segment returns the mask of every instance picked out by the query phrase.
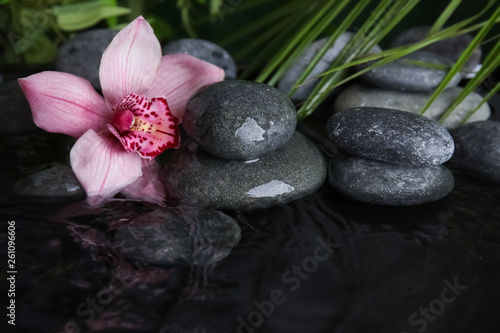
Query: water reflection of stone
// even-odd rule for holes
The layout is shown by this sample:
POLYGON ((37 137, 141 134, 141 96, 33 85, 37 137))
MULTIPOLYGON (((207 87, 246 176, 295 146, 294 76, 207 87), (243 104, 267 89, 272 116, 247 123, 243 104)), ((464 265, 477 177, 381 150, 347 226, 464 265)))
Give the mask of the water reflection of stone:
MULTIPOLYGON (((209 282, 209 278, 217 262, 226 257, 239 242, 241 229, 235 220, 222 212, 193 207, 179 207, 171 208, 153 207, 135 202, 113 201, 102 207, 89 207, 82 203, 75 203, 67 206, 65 211, 59 212, 58 219, 69 223, 68 228, 73 239, 77 243, 90 255, 94 263, 103 262, 110 272, 97 284, 80 278, 70 283, 75 287, 86 290, 85 296, 78 296, 81 302, 74 308, 72 317, 64 324, 65 328, 86 329, 90 332, 113 330, 148 331, 163 321, 160 318, 163 308, 166 313, 177 304, 190 300, 203 301, 213 298, 217 291, 209 282), (85 221, 85 226, 78 222, 85 221)), ((197 326, 192 329, 176 331, 181 332, 205 332, 203 326, 197 326)))
MULTIPOLYGON (((191 265, 206 266, 215 263, 228 255, 233 247, 237 245, 240 239, 240 228, 236 220, 219 211, 193 207, 157 207, 153 209, 141 207, 142 211, 137 210, 138 203, 129 203, 125 201, 121 203, 113 202, 102 208, 94 208, 88 212, 98 213, 98 217, 89 226, 74 225, 70 226, 77 241, 84 247, 90 247, 94 249, 96 258, 112 254, 117 257, 124 257, 132 264, 138 267, 146 267, 157 265, 170 265, 179 263, 191 265)), ((59 216, 68 216, 64 212, 59 216)), ((69 211, 74 209, 76 202, 69 211)))

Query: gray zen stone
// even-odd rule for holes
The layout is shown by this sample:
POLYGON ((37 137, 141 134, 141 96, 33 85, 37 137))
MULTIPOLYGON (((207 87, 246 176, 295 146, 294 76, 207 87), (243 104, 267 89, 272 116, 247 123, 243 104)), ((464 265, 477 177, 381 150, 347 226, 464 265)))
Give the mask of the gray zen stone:
MULTIPOLYGON (((358 107, 376 107, 396 109, 418 114, 424 106, 432 93, 416 92, 406 92, 396 91, 378 88, 365 84, 358 83, 350 86, 346 89, 337 97, 334 107, 336 112, 346 109, 358 107)), ((445 120, 442 125, 448 129, 456 128, 468 113, 476 107, 481 101, 482 97, 472 91, 445 120)), ((453 87, 445 90, 431 105, 424 115, 427 117, 437 121, 445 113, 447 109, 457 98, 463 88, 459 87, 453 87)), ((472 117, 467 120, 467 123, 488 119, 491 114, 490 108, 486 102, 475 113, 472 117)))
POLYGON ((426 166, 442 164, 452 157, 454 149, 453 140, 449 132, 434 121, 422 116, 399 110, 365 107, 348 109, 333 115, 327 122, 327 130, 329 138, 340 148, 352 154, 385 162, 413 166, 426 166))
POLYGON ((163 54, 170 54, 181 53, 190 55, 215 65, 225 70, 225 79, 232 79, 236 78, 237 72, 236 64, 229 53, 221 47, 209 41, 200 39, 183 39, 175 41, 169 43, 163 47, 163 54))
POLYGON ((238 80, 231 80, 218 82, 204 87, 197 92, 188 102, 183 119, 183 125, 186 133, 204 149, 215 156, 230 159, 244 160, 258 158, 280 147, 290 139, 296 127, 296 112, 292 103, 286 95, 279 90, 265 84, 238 80))
POLYGON ((298 199, 317 190, 324 182, 326 175, 326 163, 322 155, 315 146, 299 133, 295 133, 292 137, 284 146, 272 153, 255 160, 247 161, 236 161, 221 159, 211 155, 198 148, 196 143, 190 142, 176 151, 164 167, 161 177, 167 189, 168 197, 172 200, 184 205, 199 206, 224 209, 245 210, 269 207, 278 203, 287 202, 298 199))
POLYGON ((454 177, 448 169, 441 165, 417 168, 386 163, 346 154, 341 152, 330 161, 329 172, 329 183, 342 194, 354 200, 375 204, 398 206, 404 206, 415 205, 433 201, 440 199, 447 195, 454 188, 454 177))
MULTIPOLYGON (((451 59, 455 63, 461 55, 473 40, 473 36, 466 34, 462 35, 458 36, 428 45, 420 50, 435 53, 451 59)), ((420 26, 408 30, 398 35, 392 42, 391 47, 397 47, 418 42, 426 38, 430 29, 430 26, 420 26)), ((473 52, 471 56, 463 68, 463 71, 472 72, 476 66, 481 62, 481 50, 479 46, 473 52)))
POLYGON ((455 153, 450 161, 464 169, 475 173, 497 182, 500 182, 500 123, 493 121, 481 121, 464 125, 451 132, 456 144, 456 148, 455 153))
MULTIPOLYGON (((291 90, 295 83, 315 56, 327 42, 328 38, 323 38, 314 42, 298 56, 294 63, 281 79, 278 84, 278 88, 286 93, 287 93, 291 90)), ((318 75, 327 70, 354 35, 354 33, 346 32, 341 34, 330 49, 325 54, 307 77, 306 81, 318 75)), ((291 98, 299 101, 306 100, 320 80, 316 79, 305 84, 298 88, 291 98)), ((371 53, 376 53, 382 51, 378 45, 372 48, 371 53)))
POLYGON ((33 122, 31 110, 28 102, 17 81, 17 80, 0 84, 0 122, 3 126, 0 126, 0 133, 11 133, 28 132, 37 129, 37 126, 33 122))
POLYGON ((130 259, 137 261, 141 264, 166 265, 164 264, 184 263, 203 266, 212 264, 226 257, 239 242, 241 235, 241 230, 236 220, 221 212, 194 207, 174 207, 169 208, 160 208, 133 219, 118 227, 112 243, 116 249, 130 259))
MULTIPOLYGON (((448 71, 418 65, 407 62, 404 60, 412 60, 435 64, 443 65, 451 67, 454 63, 450 59, 436 54, 425 52, 416 52, 381 66, 376 67, 362 75, 361 78, 367 82, 382 88, 405 91, 428 91, 437 87, 446 75, 448 71)), ((452 87, 458 85, 462 77, 461 73, 457 73, 447 87, 452 87)), ((356 66, 358 71, 368 67, 374 63, 370 62, 356 66)))
POLYGON ((63 165, 55 165, 47 169, 35 173, 25 177, 17 181, 14 187, 15 193, 22 196, 26 196, 48 198, 62 198, 74 200, 84 199, 86 195, 84 190, 70 167, 63 165))
POLYGON ((102 54, 118 32, 118 30, 100 29, 96 29, 75 34, 72 38, 68 40, 60 47, 56 67, 58 71, 67 72, 84 78, 90 81, 93 87, 99 91, 101 88, 99 78, 99 70, 102 54))

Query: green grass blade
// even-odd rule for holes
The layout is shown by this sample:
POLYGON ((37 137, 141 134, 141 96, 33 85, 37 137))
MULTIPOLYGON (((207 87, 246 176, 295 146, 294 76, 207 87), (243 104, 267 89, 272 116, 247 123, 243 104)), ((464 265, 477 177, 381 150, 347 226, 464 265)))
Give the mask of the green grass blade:
MULTIPOLYGON (((467 61, 476 47, 480 44, 495 23, 495 20, 500 17, 500 7, 499 5, 493 14, 488 21, 488 24, 483 27, 479 32, 460 57, 436 89, 427 102, 420 113, 422 116, 430 106, 445 89, 448 84, 454 76, 460 71, 467 61)), ((442 121, 450 114, 452 110, 448 110, 441 118, 440 121, 442 121)))
MULTIPOLYGON (((365 23, 342 52, 333 63, 331 69, 351 61, 368 50, 380 41, 390 29, 391 26, 394 26, 402 20, 420 0, 410 0, 405 2, 381 1, 371 16, 365 23)), ((345 77, 346 71, 342 70, 334 72, 330 75, 324 76, 308 98, 301 107, 298 112, 298 119, 300 120, 306 117, 316 109, 319 105, 328 95, 331 89, 339 83, 345 77)))
POLYGON ((276 51, 276 45, 283 45, 289 38, 289 37, 306 18, 307 20, 307 12, 303 11, 296 16, 292 16, 285 18, 284 28, 278 31, 280 32, 274 34, 274 38, 268 42, 266 47, 263 48, 246 68, 238 77, 240 79, 249 79, 256 70, 258 68, 267 62, 271 58, 275 55, 276 51))
POLYGON ((280 7, 266 15, 257 20, 250 25, 241 29, 221 40, 217 43, 222 47, 225 47, 233 42, 238 41, 247 36, 271 24, 275 24, 280 21, 284 17, 290 16, 295 11, 297 6, 297 2, 292 2, 286 6, 280 7))
POLYGON ((444 121, 449 114, 451 114, 456 107, 490 75, 496 68, 500 66, 500 57, 497 55, 500 54, 500 41, 498 41, 485 60, 484 60, 482 68, 476 73, 475 77, 471 79, 461 92, 457 97, 455 101, 450 105, 445 113, 439 120, 440 122, 444 121))
POLYGON ((290 41, 280 50, 276 54, 256 79, 257 82, 264 82, 276 68, 278 66, 287 58, 292 51, 321 18, 325 16, 328 12, 335 2, 331 1, 326 3, 319 11, 308 20, 295 36, 292 37, 290 41))
POLYGON ((479 108, 490 100, 500 89, 500 82, 498 82, 482 100, 476 107, 467 114, 461 122, 460 124, 462 125, 466 123, 470 117, 472 117, 479 108))
MULTIPOLYGON (((330 37, 325 44, 318 53, 312 60, 308 65, 304 71, 294 84, 292 89, 289 93, 289 96, 293 96, 298 87, 298 85, 302 84, 307 77, 313 70, 322 58, 326 53, 333 45, 340 35, 346 31, 348 27, 350 27, 354 21, 362 12, 369 3, 371 1, 361 1, 351 10, 346 18, 342 22, 330 37)), ((332 17, 329 19, 332 21, 348 3, 349 0, 341 2, 333 13, 332 11, 332 17)))
POLYGON ((460 4, 462 0, 451 0, 448 5, 443 11, 433 25, 429 31, 428 35, 431 35, 441 30, 442 28, 455 11, 456 9, 460 4))

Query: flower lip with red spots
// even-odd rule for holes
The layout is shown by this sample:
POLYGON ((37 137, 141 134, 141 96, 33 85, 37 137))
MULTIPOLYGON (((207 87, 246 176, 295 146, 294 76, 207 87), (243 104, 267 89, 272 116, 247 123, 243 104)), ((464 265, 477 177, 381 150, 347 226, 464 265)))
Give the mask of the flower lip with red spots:
POLYGON ((114 113, 112 123, 107 125, 110 132, 118 138, 127 152, 137 152, 143 158, 147 158, 151 159, 162 153, 165 150, 171 148, 178 148, 180 136, 178 126, 178 119, 172 115, 165 98, 161 97, 152 98, 150 102, 145 97, 132 93, 116 104, 112 109, 114 113))

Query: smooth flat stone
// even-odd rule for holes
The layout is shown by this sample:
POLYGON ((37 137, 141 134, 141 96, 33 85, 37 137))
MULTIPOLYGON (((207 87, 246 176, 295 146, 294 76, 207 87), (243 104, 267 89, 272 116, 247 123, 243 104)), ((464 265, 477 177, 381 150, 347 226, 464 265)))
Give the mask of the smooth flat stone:
POLYGON ((455 153, 450 161, 464 169, 480 175, 496 182, 500 182, 500 122, 492 121, 481 121, 464 125, 452 131, 451 133, 455 141, 456 147, 455 153))
POLYGON ((46 198, 62 198, 78 200, 86 197, 86 193, 70 167, 63 165, 55 165, 45 170, 36 172, 17 181, 14 187, 15 194, 23 196, 46 198))
POLYGON ((63 43, 59 50, 56 66, 57 71, 70 73, 89 80, 93 87, 99 91, 101 88, 99 78, 99 70, 102 54, 118 32, 118 30, 102 29, 96 29, 75 34, 72 38, 63 43))
POLYGON ((358 156, 396 164, 415 166, 426 166, 442 164, 451 158, 454 150, 453 140, 448 131, 434 121, 422 116, 398 110, 381 108, 364 107, 344 110, 333 115, 327 122, 327 133, 332 142, 341 149, 358 156))
POLYGON ((326 177, 326 163, 322 155, 316 147, 300 133, 295 133, 289 141, 281 148, 258 159, 247 161, 240 161, 228 160, 215 157, 205 152, 194 142, 187 143, 177 150, 163 168, 161 177, 167 189, 167 197, 172 201, 183 205, 198 206, 222 209, 245 210, 264 208, 298 199, 317 190, 323 183, 326 177))
MULTIPOLYGON (((396 109, 418 114, 424 106, 432 93, 416 92, 408 92, 396 91, 379 88, 366 84, 357 83, 344 90, 336 99, 334 106, 336 112, 346 109, 360 107, 376 107, 396 109)), ((481 96, 473 92, 467 96, 447 118, 441 125, 447 129, 452 129, 457 127, 465 116, 479 104, 482 99, 481 96)), ((463 88, 459 87, 453 87, 447 89, 433 102, 424 115, 436 121, 440 119, 447 109, 457 98, 463 88)), ((491 114, 490 108, 486 102, 475 113, 472 117, 467 120, 467 123, 488 119, 491 114)))
POLYGON ((0 123, 2 124, 0 127, 0 133, 18 133, 34 131, 38 128, 33 121, 31 110, 28 102, 17 81, 17 80, 0 84, 0 123))
MULTIPOLYGON (((455 63, 473 40, 473 36, 466 34, 465 34, 431 44, 419 50, 434 53, 450 58, 455 63)), ((430 29, 430 26, 420 26, 408 30, 396 36, 391 45, 392 48, 415 43, 422 40, 427 37, 427 35, 430 29)), ((464 71, 472 72, 476 66, 481 62, 481 48, 477 47, 473 52, 471 56, 463 68, 464 71)))
MULTIPOLYGON (((306 49, 301 53, 290 68, 284 75, 279 82, 277 88, 288 94, 296 82, 312 60, 325 44, 329 38, 323 38, 314 42, 306 49)), ((325 54, 307 77, 306 81, 326 71, 355 34, 351 32, 343 32, 338 38, 330 49, 325 54)), ((306 100, 318 83, 318 78, 305 84, 298 88, 293 95, 291 99, 301 101, 306 100)), ((371 53, 376 53, 382 50, 378 45, 372 48, 371 53)))
POLYGON ((337 191, 354 200, 374 204, 397 206, 403 206, 416 205, 441 199, 453 190, 454 184, 454 176, 446 167, 439 165, 418 168, 391 164, 346 154, 341 152, 330 161, 329 170, 329 182, 337 191))
POLYGON ((230 80, 215 83, 201 88, 188 102, 183 119, 183 126, 189 136, 208 152, 218 157, 230 159, 243 160, 258 158, 279 148, 289 140, 296 128, 296 111, 290 99, 281 91, 265 84, 238 80, 230 80))
POLYGON ((181 53, 190 55, 215 65, 225 70, 226 75, 225 76, 226 79, 234 79, 237 75, 237 70, 236 65, 230 54, 224 49, 216 44, 206 40, 200 39, 182 39, 175 41, 169 43, 163 47, 163 54, 170 54, 181 53))
POLYGON ((241 235, 241 230, 236 220, 221 212, 194 207, 172 207, 168 208, 160 208, 132 219, 116 228, 116 233, 113 239, 113 247, 130 259, 139 262, 139 266, 148 265, 165 265, 179 263, 204 266, 212 264, 226 257, 239 242, 241 235))
MULTIPOLYGON (((376 67, 362 75, 361 78, 365 81, 379 87, 388 89, 404 91, 428 91, 436 88, 441 82, 446 75, 448 71, 418 65, 407 62, 404 60, 412 60, 434 64, 444 65, 450 67, 454 64, 450 59, 436 54, 425 52, 415 52, 413 53, 384 65, 376 67)), ((461 73, 457 73, 447 87, 452 87, 458 85, 462 77, 461 73)), ((373 62, 370 62, 356 66, 358 71, 366 68, 373 64, 373 62)))

